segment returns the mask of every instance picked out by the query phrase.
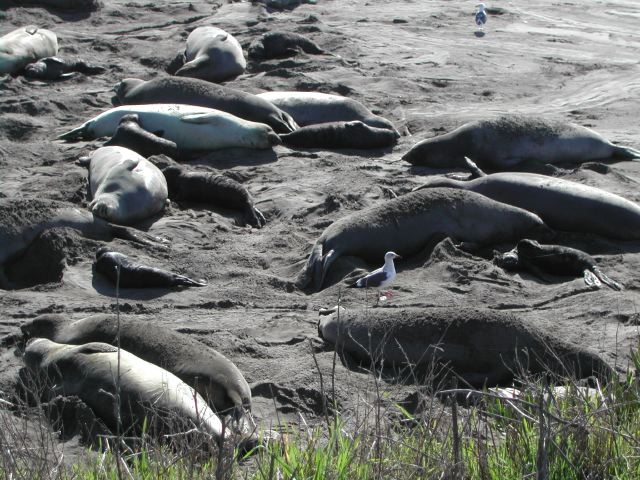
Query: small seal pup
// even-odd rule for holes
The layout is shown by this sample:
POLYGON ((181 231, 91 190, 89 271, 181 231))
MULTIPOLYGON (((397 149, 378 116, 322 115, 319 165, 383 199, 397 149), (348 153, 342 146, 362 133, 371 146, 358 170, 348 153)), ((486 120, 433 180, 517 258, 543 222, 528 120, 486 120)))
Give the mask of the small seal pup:
POLYGON ((413 165, 435 168, 454 168, 464 166, 464 156, 470 157, 482 169, 498 171, 522 168, 530 164, 580 163, 611 158, 627 159, 640 158, 640 151, 626 147, 616 146, 594 131, 576 124, 517 115, 504 115, 495 119, 475 121, 465 124, 449 133, 424 140, 413 146, 402 158, 413 165))
POLYGON ((288 146, 307 148, 353 149, 370 149, 387 147, 396 144, 398 138, 395 132, 390 129, 371 127, 360 120, 345 122, 334 122, 305 126, 291 133, 281 134, 280 137, 284 144, 288 146))
POLYGON ((172 200, 179 200, 199 202, 237 209, 243 211, 248 224, 257 228, 261 228, 267 223, 264 215, 255 207, 253 199, 250 193, 243 185, 228 177, 210 172, 192 172, 179 165, 170 165, 162 170, 168 183, 169 195, 172 200))
POLYGON ((157 103, 170 103, 185 104, 210 108, 223 111, 249 121, 267 124, 277 133, 287 133, 296 130, 298 126, 290 115, 263 98, 227 86, 219 85, 199 79, 184 77, 163 77, 145 81, 134 78, 128 78, 121 81, 114 87, 115 95, 112 100, 113 104, 134 105, 157 103))
POLYGON ((378 259, 388 251, 394 251, 406 258, 425 248, 431 240, 446 236, 460 241, 487 244, 515 241, 525 237, 534 238, 544 234, 549 235, 549 230, 538 216, 525 210, 492 200, 478 193, 446 188, 434 189, 425 189, 410 193, 365 210, 353 213, 336 221, 326 228, 313 246, 307 263, 298 276, 296 286, 302 290, 310 286, 312 291, 320 291, 325 275, 335 260, 342 255, 358 256, 370 261, 378 259))
POLYGON ((530 271, 544 280, 546 279, 545 271, 554 275, 566 276, 583 277, 586 285, 600 288, 602 283, 617 291, 625 290, 621 284, 611 279, 600 270, 595 259, 583 251, 559 245, 542 245, 535 240, 525 239, 519 241, 514 249, 504 254, 495 254, 494 263, 507 270, 525 269, 530 271))
MULTIPOLYGON (((238 419, 251 409, 251 390, 244 377, 237 367, 227 358, 217 351, 188 336, 151 323, 121 315, 119 324, 121 347, 144 360, 167 370, 197 390, 218 413, 231 413, 238 419)), ((25 340, 38 337, 47 338, 56 342, 77 345, 92 342, 102 342, 115 345, 117 341, 118 319, 116 315, 98 314, 74 321, 65 316, 57 314, 44 314, 21 326, 21 330, 25 340)))
POLYGON ((288 32, 268 32, 258 39, 253 41, 248 48, 248 54, 249 58, 258 60, 288 57, 293 56, 301 52, 309 54, 323 54, 327 53, 312 41, 302 35, 288 32))
POLYGON ((291 115, 299 126, 304 126, 332 122, 344 122, 358 120, 370 126, 378 128, 385 128, 393 131, 400 136, 396 129, 390 121, 373 113, 361 103, 351 98, 335 95, 316 92, 275 91, 258 94, 258 96, 270 102, 291 115))
POLYGON ((162 211, 166 204, 168 196, 168 190, 165 178, 161 171, 153 164, 135 152, 126 148, 117 146, 107 146, 98 149, 91 154, 89 166, 89 186, 92 199, 89 208, 93 214, 114 223, 123 224, 132 224, 150 217, 162 211))
POLYGON ((123 288, 150 288, 184 286, 193 286, 202 287, 208 285, 204 282, 199 282, 188 277, 165 270, 141 264, 130 260, 128 256, 111 250, 110 248, 105 246, 98 249, 96 253, 96 259, 94 263, 96 271, 104 275, 115 285, 119 282, 119 286, 123 288), (119 279, 118 278, 117 266, 120 266, 119 279))
POLYGON ((181 104, 148 104, 116 107, 100 114, 74 129, 59 136, 61 140, 91 139, 113 136, 123 116, 137 114, 141 128, 174 142, 180 150, 200 150, 204 151, 236 147, 266 149, 281 143, 280 137, 267 125, 244 120, 228 113, 208 108, 181 104))
POLYGON ((334 344, 337 352, 347 352, 360 361, 398 368, 408 367, 402 374, 408 378, 415 374, 417 381, 424 375, 433 374, 444 368, 476 387, 499 385, 512 380, 523 369, 533 373, 551 372, 562 377, 569 375, 582 378, 593 375, 601 379, 609 379, 615 371, 597 354, 567 343, 556 337, 548 335, 510 313, 495 310, 475 308, 442 307, 438 308, 365 309, 358 311, 345 310, 321 317, 318 323, 318 333, 326 342, 334 344))
POLYGON ((153 155, 166 155, 177 160, 179 156, 177 145, 173 142, 158 136, 142 128, 139 123, 139 118, 137 114, 130 114, 122 117, 116 130, 112 138, 103 144, 106 146, 121 146, 132 150, 146 158, 153 155))
POLYGON ((202 26, 193 30, 187 38, 185 51, 183 55, 183 65, 176 71, 174 75, 201 79, 212 82, 220 82, 232 79, 244 73, 246 66, 246 62, 241 45, 235 38, 227 32, 219 28, 211 26, 202 26))
POLYGON ((94 75, 104 73, 106 69, 100 66, 89 64, 81 60, 65 60, 59 57, 47 57, 30 64, 24 68, 24 73, 25 77, 46 80, 55 80, 69 78, 73 76, 76 72, 82 73, 86 75, 94 75))
POLYGON ((27 345, 23 357, 26 367, 37 376, 46 378, 53 385, 51 395, 77 396, 84 402, 115 432, 119 417, 125 430, 139 432, 143 429, 144 418, 149 418, 150 427, 160 426, 158 433, 173 433, 171 427, 177 421, 197 426, 213 436, 219 444, 224 440, 222 422, 197 392, 173 374, 152 363, 143 360, 127 351, 105 343, 94 342, 81 345, 70 345, 57 343, 45 338, 37 338, 27 345), (119 406, 116 395, 119 388, 120 398, 119 406))
POLYGON ((54 32, 31 25, 11 31, 0 38, 0 74, 9 74, 14 75, 18 73, 27 65, 40 59, 57 55, 58 51, 58 46, 57 37, 54 32))

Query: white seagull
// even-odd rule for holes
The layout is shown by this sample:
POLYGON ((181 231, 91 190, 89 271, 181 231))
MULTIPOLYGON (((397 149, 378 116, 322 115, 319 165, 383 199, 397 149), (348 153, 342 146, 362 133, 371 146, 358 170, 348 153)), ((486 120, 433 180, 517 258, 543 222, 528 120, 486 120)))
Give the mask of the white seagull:
POLYGON ((485 10, 486 7, 484 3, 481 3, 477 5, 478 9, 475 16, 475 21, 481 31, 483 30, 484 24, 485 24, 487 20, 487 16, 485 10))
MULTIPOLYGON (((396 276, 396 272, 394 263, 394 259, 403 257, 391 251, 384 254, 385 262, 383 266, 358 279, 355 283, 349 286, 348 288, 374 288, 378 289, 378 296, 376 306, 381 298, 379 290, 386 287, 392 283, 396 276)), ((391 292, 385 292, 387 296, 391 296, 391 292)))

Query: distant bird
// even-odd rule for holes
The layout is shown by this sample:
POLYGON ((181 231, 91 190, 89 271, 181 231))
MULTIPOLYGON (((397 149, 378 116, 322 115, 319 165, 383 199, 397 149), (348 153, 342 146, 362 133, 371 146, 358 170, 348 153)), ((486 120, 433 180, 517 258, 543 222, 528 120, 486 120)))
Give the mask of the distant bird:
MULTIPOLYGON (((376 305, 379 303, 380 297, 380 290, 390 285, 396 276, 396 272, 394 264, 394 258, 403 258, 394 252, 390 251, 385 254, 385 262, 382 267, 360 278, 353 284, 347 288, 374 288, 378 290, 378 295, 376 305)), ((384 292, 387 296, 391 296, 391 292, 384 292)))
POLYGON ((475 15, 475 21, 481 31, 483 30, 484 24, 485 24, 487 20, 487 16, 485 10, 486 7, 484 3, 477 4, 478 10, 475 15))

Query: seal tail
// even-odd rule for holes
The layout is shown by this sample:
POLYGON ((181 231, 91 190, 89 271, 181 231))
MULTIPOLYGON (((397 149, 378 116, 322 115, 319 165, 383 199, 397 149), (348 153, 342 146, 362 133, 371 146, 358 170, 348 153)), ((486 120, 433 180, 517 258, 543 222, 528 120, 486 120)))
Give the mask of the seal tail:
POLYGON ((199 287, 203 287, 207 286, 207 282, 201 282, 197 281, 185 276, 174 274, 173 277, 173 286, 186 286, 199 287))
POLYGON ((593 267, 592 270, 595 275, 600 281, 608 286, 614 290, 619 291, 624 290, 624 286, 610 278, 605 274, 597 267, 593 267))
POLYGON ((619 158, 640 159, 640 150, 629 147, 617 146, 613 146, 613 156, 619 158))
POLYGON ((84 138, 88 130, 88 122, 78 127, 57 137, 57 139, 62 140, 69 141, 84 138))

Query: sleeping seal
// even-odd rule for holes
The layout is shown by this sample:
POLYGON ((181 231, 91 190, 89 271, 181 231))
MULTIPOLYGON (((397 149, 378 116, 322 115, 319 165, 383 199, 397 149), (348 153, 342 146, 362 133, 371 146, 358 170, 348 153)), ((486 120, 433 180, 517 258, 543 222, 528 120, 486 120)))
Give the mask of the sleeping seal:
POLYGON ((146 417, 150 427, 160 427, 156 433, 173 433, 171 426, 183 425, 197 426, 213 436, 218 443, 223 442, 223 429, 221 421, 197 392, 173 374, 126 351, 105 343, 89 343, 81 345, 69 345, 57 343, 45 338, 37 338, 27 345, 23 358, 28 369, 35 374, 51 382, 51 395, 77 396, 91 408, 112 430, 116 431, 119 416, 126 431, 142 432, 146 417), (119 379, 120 403, 119 415, 116 401, 118 365, 120 373, 119 379))
POLYGON ((554 275, 584 277, 585 284, 599 288, 602 282, 617 291, 624 290, 622 285, 606 276, 599 268, 595 259, 583 251, 559 245, 542 245, 532 239, 522 239, 513 250, 501 255, 497 254, 494 258, 494 263, 501 267, 509 270, 522 269, 529 270, 541 278, 546 279, 545 271, 554 275))
POLYGON ((640 151, 631 148, 616 146, 592 130, 572 123, 547 120, 540 118, 515 115, 504 115, 495 119, 470 122, 449 133, 424 140, 415 145, 403 156, 404 160, 414 165, 436 168, 454 168, 464 166, 464 156, 470 157, 480 168, 495 171, 507 170, 520 167, 526 167, 526 163, 544 164, 569 163, 579 163, 616 157, 622 159, 640 158, 640 151))
MULTIPOLYGON (((238 418, 251 409, 251 391, 243 375, 231 361, 217 351, 188 336, 139 319, 120 316, 120 340, 122 348, 146 361, 164 368, 197 390, 218 413, 232 413, 238 418)), ((116 345, 118 320, 116 315, 98 314, 74 321, 62 315, 54 314, 44 314, 21 326, 24 339, 42 337, 61 343, 77 345, 92 342, 101 342, 116 345)))
POLYGON ((312 54, 322 54, 327 53, 319 47, 314 42, 299 34, 288 32, 268 32, 258 39, 252 42, 248 49, 248 56, 252 59, 269 59, 287 57, 295 55, 301 52, 312 54))
POLYGON ((104 73, 106 68, 95 65, 89 64, 81 60, 65 60, 59 57, 47 57, 30 64, 24 68, 24 74, 26 77, 44 80, 57 80, 72 77, 76 72, 88 75, 94 75, 104 73))
POLYGON ((212 82, 220 82, 232 79, 244 73, 246 66, 246 62, 241 45, 234 37, 222 29, 211 26, 204 26, 194 29, 189 35, 186 42, 186 47, 183 57, 184 64, 174 74, 180 76, 196 78, 212 82))
POLYGON ((168 190, 165 178, 161 171, 153 164, 135 152, 126 148, 117 146, 100 147, 91 155, 89 167, 89 186, 92 199, 89 208, 93 214, 114 223, 123 224, 132 224, 148 218, 162 211, 166 204, 168 196, 168 190))
POLYGON ((86 122, 81 126, 59 136, 61 140, 90 139, 113 136, 123 116, 134 114, 138 115, 140 126, 146 130, 176 143, 180 150, 213 150, 225 148, 239 147, 265 149, 281 143, 277 134, 267 125, 242 119, 222 111, 203 107, 179 104, 148 104, 116 107, 102 113, 86 122))
POLYGON ((548 229, 539 217, 525 210, 492 200, 474 192, 446 188, 436 189, 425 189, 410 193, 365 210, 353 213, 336 221, 326 228, 314 245, 306 265, 296 280, 297 288, 304 289, 310 285, 313 292, 321 289, 325 275, 334 261, 342 255, 358 256, 370 261, 376 261, 388 251, 394 251, 405 258, 417 253, 435 238, 445 236, 461 241, 485 244, 508 242, 549 233, 548 229))
POLYGON ((193 105, 220 110, 249 121, 267 124, 277 133, 287 133, 296 130, 298 126, 290 115, 258 96, 225 86, 214 84, 200 79, 184 77, 163 77, 145 81, 134 78, 126 78, 114 87, 115 95, 111 102, 126 105, 135 105, 157 103, 172 103, 193 105))
POLYGON ((279 135, 285 145, 294 147, 309 148, 350 149, 371 149, 392 146, 397 142, 397 137, 394 131, 388 129, 372 127, 360 121, 352 121, 348 122, 332 122, 302 127, 293 132, 279 135))
POLYGON ((14 30, 0 37, 0 74, 10 74, 14 75, 21 71, 25 66, 42 58, 50 57, 56 55, 58 51, 58 45, 56 33, 32 25, 14 30))
POLYGON ((347 352, 360 361, 396 367, 411 367, 404 372, 405 377, 439 372, 443 367, 473 386, 492 386, 510 381, 523 370, 533 373, 554 373, 560 376, 572 376, 582 378, 593 375, 605 380, 614 374, 614 370, 596 354, 564 342, 556 337, 546 335, 535 327, 507 312, 485 309, 452 307, 438 308, 369 309, 358 311, 342 310, 339 316, 335 313, 321 318, 318 324, 319 335, 327 342, 333 344, 338 352, 347 352))

